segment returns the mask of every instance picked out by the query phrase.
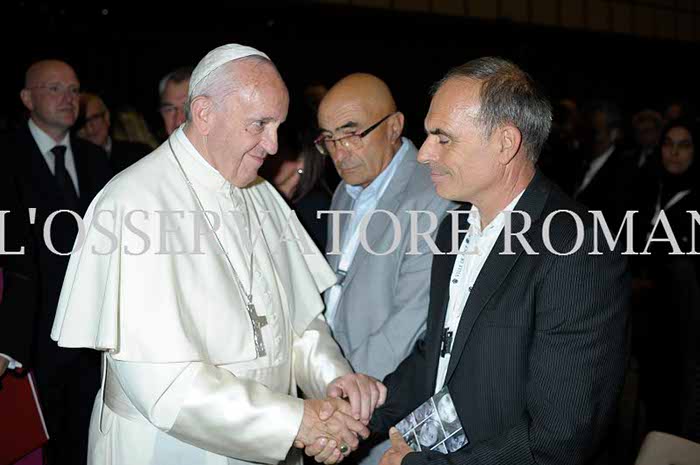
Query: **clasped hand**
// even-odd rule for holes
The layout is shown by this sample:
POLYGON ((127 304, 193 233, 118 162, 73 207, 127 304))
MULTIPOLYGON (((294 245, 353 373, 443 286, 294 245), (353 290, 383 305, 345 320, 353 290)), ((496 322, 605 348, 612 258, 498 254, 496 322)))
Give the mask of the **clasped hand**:
POLYGON ((382 383, 371 377, 360 374, 349 374, 338 378, 329 384, 327 388, 328 400, 306 400, 304 404, 304 415, 300 429, 294 444, 298 448, 304 448, 306 454, 327 465, 335 464, 343 460, 344 456, 357 449, 360 438, 365 439, 370 435, 367 425, 375 408, 382 405, 386 398, 386 389, 382 383))

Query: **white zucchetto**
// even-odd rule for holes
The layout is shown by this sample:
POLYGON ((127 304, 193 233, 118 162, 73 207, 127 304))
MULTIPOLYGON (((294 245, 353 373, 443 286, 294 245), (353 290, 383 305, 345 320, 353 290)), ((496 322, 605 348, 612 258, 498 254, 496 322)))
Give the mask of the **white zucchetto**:
POLYGON ((218 47, 210 51, 197 65, 193 71, 190 79, 189 92, 189 98, 191 99, 196 96, 195 92, 199 91, 198 85, 215 70, 225 64, 231 61, 251 56, 259 56, 269 60, 268 56, 262 52, 254 48, 238 44, 227 44, 218 47))

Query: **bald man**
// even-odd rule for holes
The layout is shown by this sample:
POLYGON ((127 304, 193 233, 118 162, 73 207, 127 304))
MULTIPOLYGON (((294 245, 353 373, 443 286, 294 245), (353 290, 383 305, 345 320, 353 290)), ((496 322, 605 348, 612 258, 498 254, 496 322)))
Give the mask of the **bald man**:
MULTIPOLYGON (((409 353, 425 329, 432 252, 428 241, 410 232, 429 232, 426 238, 433 238, 437 225, 454 205, 436 194, 431 182, 429 170, 416 162, 417 150, 411 141, 401 136, 404 124, 404 115, 398 111, 390 90, 382 80, 369 74, 353 74, 336 83, 321 101, 318 117, 321 133, 316 141, 318 150, 331 157, 342 180, 335 192, 331 206, 334 211, 353 211, 352 217, 343 215, 329 221, 327 257, 340 282, 325 293, 326 316, 335 337, 355 371, 369 374, 380 379, 394 370, 409 353), (335 221, 339 221, 339 238, 333 235, 335 221), (398 222, 379 209, 392 213, 398 222)), ((388 445, 384 443, 371 450, 360 451, 348 458, 376 464, 388 445)))
POLYGON ((4 229, 4 254, 0 253, 4 292, 0 299, 0 376, 8 368, 25 367, 34 370, 50 436, 49 459, 52 464, 77 464, 86 462, 87 434, 92 403, 99 386, 99 355, 85 351, 71 351, 59 348, 49 336, 69 256, 60 255, 71 251, 77 235, 76 219, 67 213, 57 214, 50 224, 50 241, 44 238, 44 228, 50 215, 59 210, 71 210, 82 217, 92 199, 108 180, 110 172, 105 153, 97 146, 73 137, 69 133, 77 118, 80 84, 74 70, 66 63, 54 60, 44 60, 29 66, 20 98, 29 113, 29 120, 18 131, 0 142, 4 162, 0 168, 0 210, 6 211, 4 229), (32 217, 29 212, 30 207, 36 213, 32 217))

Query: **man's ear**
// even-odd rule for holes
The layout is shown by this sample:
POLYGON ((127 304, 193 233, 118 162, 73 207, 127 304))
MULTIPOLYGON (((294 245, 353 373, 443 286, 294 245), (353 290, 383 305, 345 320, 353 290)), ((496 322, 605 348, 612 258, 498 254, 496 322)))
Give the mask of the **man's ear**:
POLYGON ((108 109, 105 109, 105 116, 104 116, 108 129, 111 127, 111 117, 110 113, 108 109))
POLYGON ((193 124, 199 133, 203 135, 208 135, 211 127, 215 112, 213 112, 213 102, 208 96, 198 96, 190 103, 190 113, 193 124))
POLYGON ((33 109, 33 104, 31 98, 31 91, 28 89, 22 89, 20 92, 20 98, 24 106, 31 112, 33 109))
POLYGON ((512 125, 505 125, 497 129, 496 129, 498 138, 497 142, 499 145, 499 154, 498 159, 504 166, 511 162, 517 153, 521 150, 522 142, 522 135, 519 129, 512 125))
POLYGON ((399 140, 403 132, 404 122, 404 115, 400 112, 398 112, 390 118, 389 123, 389 131, 390 137, 392 142, 399 140))

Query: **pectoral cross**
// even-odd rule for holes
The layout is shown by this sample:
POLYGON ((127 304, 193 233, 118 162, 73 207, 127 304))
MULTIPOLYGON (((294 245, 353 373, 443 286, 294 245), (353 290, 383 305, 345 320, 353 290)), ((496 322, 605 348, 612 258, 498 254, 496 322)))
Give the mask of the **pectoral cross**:
POLYGON ((266 316, 259 316, 256 312, 255 306, 252 302, 252 296, 249 296, 248 303, 245 304, 250 317, 253 328, 253 334, 257 357, 264 357, 266 353, 261 330, 263 327, 267 325, 267 320, 266 316))

